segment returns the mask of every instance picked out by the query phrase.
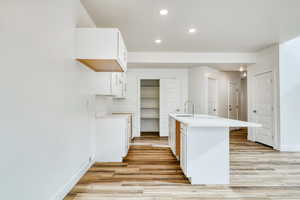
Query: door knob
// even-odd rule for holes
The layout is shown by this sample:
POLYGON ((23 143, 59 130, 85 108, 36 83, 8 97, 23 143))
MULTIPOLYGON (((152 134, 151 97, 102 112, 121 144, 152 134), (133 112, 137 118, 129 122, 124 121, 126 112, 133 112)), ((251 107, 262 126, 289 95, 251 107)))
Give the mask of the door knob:
POLYGON ((257 111, 255 110, 253 110, 253 113, 257 113, 257 111))
POLYGON ((213 109, 214 113, 216 110, 217 109, 213 109))

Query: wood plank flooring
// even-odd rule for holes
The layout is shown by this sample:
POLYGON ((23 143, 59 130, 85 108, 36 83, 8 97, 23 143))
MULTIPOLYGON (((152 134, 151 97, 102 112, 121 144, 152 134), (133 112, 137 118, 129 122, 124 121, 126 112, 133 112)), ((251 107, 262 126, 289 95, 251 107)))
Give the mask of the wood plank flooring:
POLYGON ((133 144, 152 145, 152 144, 161 145, 168 145, 168 137, 159 137, 159 132, 144 132, 140 134, 143 136, 141 137, 135 137, 133 140, 133 144))
POLYGON ((157 146, 162 144, 161 139, 145 138, 138 138, 137 142, 153 143, 153 145, 137 145, 131 146, 128 156, 125 158, 123 163, 96 163, 85 175, 64 200, 197 200, 258 200, 300 200, 300 153, 289 153, 279 152, 265 146, 255 143, 246 140, 246 131, 234 131, 231 134, 230 146, 231 180, 231 185, 190 185, 180 169, 178 161, 176 161, 169 148, 157 146))

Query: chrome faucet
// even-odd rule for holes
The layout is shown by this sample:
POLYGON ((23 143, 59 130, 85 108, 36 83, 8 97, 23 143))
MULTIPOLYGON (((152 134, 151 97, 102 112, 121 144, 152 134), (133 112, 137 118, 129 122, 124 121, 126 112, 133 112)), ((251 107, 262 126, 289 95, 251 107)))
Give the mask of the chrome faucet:
POLYGON ((184 107, 184 112, 187 114, 189 114, 189 105, 193 106, 192 107, 192 115, 194 118, 195 114, 195 105, 192 101, 188 100, 186 102, 185 100, 184 107))

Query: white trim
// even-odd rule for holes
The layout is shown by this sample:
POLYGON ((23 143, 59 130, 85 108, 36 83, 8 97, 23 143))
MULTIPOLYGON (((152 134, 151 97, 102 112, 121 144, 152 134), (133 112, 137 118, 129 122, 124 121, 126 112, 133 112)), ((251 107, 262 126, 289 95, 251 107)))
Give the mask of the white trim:
MULTIPOLYGON (((181 79, 177 79, 176 77, 172 76, 158 76, 152 75, 146 76, 148 75, 145 75, 141 76, 137 76, 136 80, 137 82, 137 101, 137 122, 138 122, 136 131, 138 132, 134 134, 134 137, 139 137, 141 132, 141 126, 140 128, 141 122, 141 96, 140 92, 141 88, 141 80, 158 80, 160 81, 162 79, 176 79, 180 81, 181 83, 181 79)), ((181 100, 180 101, 181 103, 181 100)))
POLYGON ((79 169, 70 179, 65 185, 63 185, 51 199, 52 200, 62 200, 72 189, 77 183, 80 179, 88 170, 95 162, 95 160, 93 157, 92 159, 85 162, 79 169))
MULTIPOLYGON (((252 76, 255 74, 264 72, 268 71, 272 71, 273 75, 273 129, 274 135, 273 144, 273 148, 279 150, 280 148, 280 140, 281 136, 280 129, 280 117, 279 94, 279 48, 278 43, 272 46, 257 52, 257 62, 255 65, 248 67, 248 74, 247 78, 248 82, 248 120, 252 121, 252 101, 253 103, 252 95, 253 91, 252 80, 252 76)), ((255 141, 255 135, 251 135, 252 131, 249 129, 248 139, 253 141, 255 141)))
POLYGON ((300 152, 300 145, 292 146, 283 145, 280 147, 280 151, 287 152, 300 152))
POLYGON ((128 63, 188 63, 195 64, 224 63, 228 63, 232 64, 237 63, 251 64, 256 63, 256 53, 203 53, 197 52, 193 53, 183 52, 128 52, 128 63))

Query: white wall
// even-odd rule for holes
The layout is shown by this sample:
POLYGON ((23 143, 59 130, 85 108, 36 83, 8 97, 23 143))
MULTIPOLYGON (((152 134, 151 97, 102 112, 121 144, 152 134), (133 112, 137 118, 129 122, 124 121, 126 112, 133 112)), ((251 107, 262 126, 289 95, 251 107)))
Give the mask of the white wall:
MULTIPOLYGON (((274 96, 273 100, 274 116, 274 124, 275 148, 279 149, 279 143, 280 145, 279 136, 279 105, 278 98, 279 92, 278 85, 279 83, 278 78, 279 56, 279 46, 276 44, 264 49, 257 52, 257 60, 256 64, 248 66, 248 73, 247 78, 248 82, 247 86, 248 94, 248 121, 255 121, 253 114, 254 109, 252 104, 255 92, 254 83, 253 77, 257 74, 272 71, 273 73, 273 84, 274 82, 273 91, 273 96, 274 96)), ((249 128, 248 140, 249 139, 253 141, 255 137, 253 128, 249 128)))
POLYGON ((287 42, 280 45, 280 63, 279 68, 280 90, 280 120, 281 146, 281 150, 286 151, 300 151, 300 142, 299 125, 300 119, 299 115, 300 111, 300 76, 299 78, 300 72, 300 37, 295 39, 287 42))
MULTIPOLYGON (((139 123, 139 115, 138 100, 139 102, 138 93, 138 82, 139 78, 149 78, 153 79, 168 78, 175 78, 181 81, 180 87, 181 93, 180 97, 181 111, 183 111, 183 103, 187 100, 188 92, 188 69, 171 69, 145 68, 140 69, 129 69, 127 72, 127 79, 128 83, 127 88, 127 97, 129 98, 123 99, 114 99, 111 105, 109 105, 109 112, 130 112, 134 113, 133 126, 133 136, 139 136, 140 133, 138 132, 140 124, 139 123)), ((98 100, 97 105, 99 111, 102 104, 98 100)))
POLYGON ((208 67, 194 67, 190 69, 189 70, 189 75, 188 79, 189 83, 189 100, 191 100, 195 105, 195 113, 199 114, 203 114, 208 112, 206 110, 205 99, 206 95, 205 94, 205 88, 204 90, 205 84, 205 74, 208 67))
POLYGON ((48 200, 63 187, 80 168, 87 163, 91 155, 90 138, 93 97, 89 93, 89 88, 91 83, 89 78, 90 72, 87 68, 80 66, 73 58, 73 49, 74 31, 79 0, 46 0, 42 1, 30 0, 25 1, 9 0, 0 2, 1 35, 0 40, 0 58, 1 62, 0 73, 0 89, 1 93, 0 106, 0 155, 1 159, 0 170, 0 177, 1 199, 48 200))
POLYGON ((97 27, 96 26, 94 22, 87 11, 86 10, 82 3, 81 4, 81 0, 80 2, 77 9, 77 14, 76 27, 83 28, 97 27))
POLYGON ((218 80, 218 109, 217 107, 218 116, 224 117, 228 118, 228 109, 227 107, 228 103, 229 81, 233 81, 240 82, 240 76, 239 72, 222 72, 210 67, 194 67, 189 70, 189 98, 195 105, 195 112, 201 114, 208 114, 207 97, 207 89, 208 91, 207 78, 212 77, 218 80))

